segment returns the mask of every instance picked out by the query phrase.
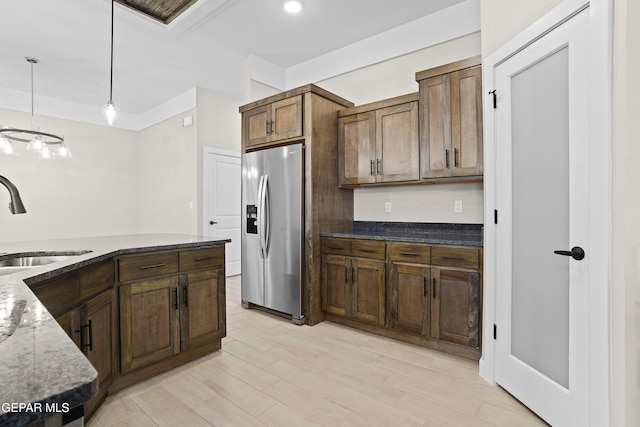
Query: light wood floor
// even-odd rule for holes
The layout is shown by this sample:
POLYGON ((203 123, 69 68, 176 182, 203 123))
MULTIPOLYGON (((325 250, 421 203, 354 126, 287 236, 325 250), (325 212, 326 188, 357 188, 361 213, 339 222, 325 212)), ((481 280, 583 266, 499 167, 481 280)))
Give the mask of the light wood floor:
POLYGON ((288 321, 259 311, 243 309, 240 305, 240 275, 227 279, 227 303, 228 337, 223 340, 222 350, 110 396, 87 423, 89 427, 124 426, 373 426, 542 426, 547 425, 499 387, 489 385, 479 377, 477 363, 325 322, 313 327, 294 325, 288 321))

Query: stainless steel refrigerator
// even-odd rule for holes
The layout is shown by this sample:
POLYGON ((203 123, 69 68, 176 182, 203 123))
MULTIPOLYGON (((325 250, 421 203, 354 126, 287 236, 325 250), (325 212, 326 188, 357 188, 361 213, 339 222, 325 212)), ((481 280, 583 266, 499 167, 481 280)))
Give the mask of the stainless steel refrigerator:
POLYGON ((241 294, 244 307, 256 305, 290 315, 295 323, 304 323, 304 316, 302 312, 303 212, 303 175, 304 155, 302 144, 287 145, 244 154, 242 158, 242 210, 243 214, 242 229, 241 294))

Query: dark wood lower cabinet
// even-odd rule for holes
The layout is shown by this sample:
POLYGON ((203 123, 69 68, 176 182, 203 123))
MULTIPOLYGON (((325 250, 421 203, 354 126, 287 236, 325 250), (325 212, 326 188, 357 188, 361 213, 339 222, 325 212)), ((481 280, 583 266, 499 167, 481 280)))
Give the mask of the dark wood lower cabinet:
POLYGON ((144 281, 119 286, 120 312, 120 332, 121 372, 125 374, 141 367, 147 366, 176 354, 180 352, 179 319, 179 281, 177 276, 144 281))
POLYGON ((396 264, 392 265, 391 280, 391 328, 401 331, 428 336, 430 331, 430 304, 431 268, 417 265, 396 264))
POLYGON ((432 313, 431 336, 438 339, 452 342, 475 348, 479 348, 480 314, 480 275, 476 272, 442 269, 432 269, 435 294, 432 299, 432 313))
POLYGON ((380 259, 372 260, 333 254, 337 252, 353 254, 359 248, 370 250, 371 240, 325 238, 323 245, 322 273, 323 309, 329 320, 378 334, 477 360, 481 354, 481 335, 482 253, 481 248, 437 246, 408 243, 388 243, 387 254, 380 259), (384 276, 388 265, 389 277, 384 276))
POLYGON ((225 276, 225 246, 142 253, 104 260, 31 285, 34 292, 92 364, 98 373, 98 393, 84 405, 85 419, 92 415, 108 394, 120 390, 221 348, 221 339, 226 335, 225 276))
POLYGON ((323 294, 322 305, 325 312, 378 325, 385 325, 385 262, 381 261, 349 257, 331 255, 324 258, 322 264, 322 290, 323 294))

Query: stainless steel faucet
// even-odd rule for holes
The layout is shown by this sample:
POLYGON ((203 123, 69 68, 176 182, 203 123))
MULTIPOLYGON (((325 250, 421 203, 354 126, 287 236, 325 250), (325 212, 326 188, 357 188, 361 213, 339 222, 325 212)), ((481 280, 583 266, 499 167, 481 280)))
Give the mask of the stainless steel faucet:
POLYGON ((8 206, 12 214, 22 214, 27 212, 24 206, 20 197, 19 192, 15 185, 11 181, 4 177, 0 175, 0 183, 4 185, 8 190, 10 194, 11 200, 8 206))

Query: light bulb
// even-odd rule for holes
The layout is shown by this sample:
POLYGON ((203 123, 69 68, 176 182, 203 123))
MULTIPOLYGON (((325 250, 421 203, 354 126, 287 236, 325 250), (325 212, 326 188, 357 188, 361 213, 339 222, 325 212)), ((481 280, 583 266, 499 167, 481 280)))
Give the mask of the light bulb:
POLYGON ((112 126, 115 122, 116 121, 119 110, 119 108, 114 104, 112 100, 109 100, 105 106, 103 108, 103 114, 106 121, 108 125, 112 126))
POLYGON ((4 141, 3 150, 4 154, 12 154, 13 152, 13 147, 11 141, 5 139, 4 141))
POLYGON ((50 151, 48 147, 48 146, 45 145, 42 149, 41 154, 42 158, 49 158, 50 156, 50 151))
POLYGON ((67 158, 72 158, 71 153, 64 143, 62 143, 58 148, 58 149, 54 151, 54 157, 67 158))
POLYGON ((284 8, 288 13, 293 14, 300 12, 302 5, 300 1, 296 0, 286 0, 284 3, 284 8))
POLYGON ((28 143, 27 148, 31 150, 37 151, 41 151, 43 148, 43 142, 40 136, 38 135, 37 135, 28 143))

